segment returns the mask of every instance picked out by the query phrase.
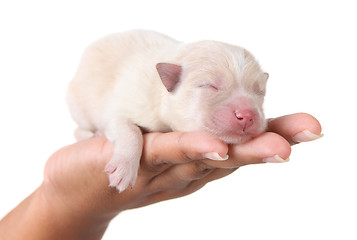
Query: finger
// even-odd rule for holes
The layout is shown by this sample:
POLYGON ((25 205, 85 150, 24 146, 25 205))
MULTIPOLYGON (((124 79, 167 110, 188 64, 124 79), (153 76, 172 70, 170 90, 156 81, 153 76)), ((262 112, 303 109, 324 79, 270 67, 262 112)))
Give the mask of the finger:
POLYGON ((304 113, 298 113, 294 114, 288 115, 269 120, 268 125, 268 131, 274 132, 284 137, 289 143, 294 144, 299 142, 303 142, 310 141, 317 139, 323 136, 321 133, 321 126, 318 120, 312 116, 308 114, 304 113))
POLYGON ((210 166, 221 168, 237 168, 244 165, 251 164, 256 164, 270 162, 287 162, 289 157, 291 153, 291 147, 289 143, 281 136, 275 133, 269 132, 265 132, 259 136, 245 143, 238 145, 231 145, 229 149, 229 159, 226 161, 220 161, 222 162, 206 160, 204 162, 210 166))
MULTIPOLYGON (((168 184, 164 184, 161 188, 155 190, 157 191, 151 191, 154 193, 149 196, 147 200, 150 201, 154 202, 166 200, 180 197, 185 196, 194 192, 198 190, 204 186, 209 182, 226 176, 230 174, 236 170, 237 169, 215 169, 210 172, 210 173, 203 177, 196 180, 186 182, 186 184, 179 185, 178 184, 176 188, 172 188, 172 185, 168 184)), ((177 165, 177 167, 182 167, 179 165, 177 165)))
POLYGON ((212 181, 217 180, 221 178, 225 177, 234 172, 239 168, 228 168, 230 169, 217 168, 212 171, 204 177, 193 181, 187 186, 185 192, 187 192, 186 194, 192 193, 192 192, 196 191, 204 186, 208 183, 212 181))
POLYGON ((169 133, 153 133, 145 134, 144 137, 145 144, 144 145, 142 161, 141 165, 144 169, 155 170, 162 165, 169 164, 182 164, 193 160, 202 159, 207 157, 214 158, 212 153, 217 153, 218 156, 226 156, 228 151, 228 147, 226 143, 212 136, 205 133, 197 132, 184 133, 182 132, 171 132, 169 133))
POLYGON ((187 186, 190 182, 204 177, 211 173, 214 169, 214 168, 199 160, 193 161, 183 164, 174 165, 169 168, 160 174, 152 178, 148 185, 147 189, 152 192, 160 191, 170 189, 181 189, 187 186))

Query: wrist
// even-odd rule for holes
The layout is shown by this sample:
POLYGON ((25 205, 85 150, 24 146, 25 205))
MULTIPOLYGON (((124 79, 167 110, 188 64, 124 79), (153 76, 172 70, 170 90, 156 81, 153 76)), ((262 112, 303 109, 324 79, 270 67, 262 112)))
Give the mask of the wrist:
POLYGON ((101 239, 110 221, 116 215, 104 214, 95 216, 87 213, 84 209, 76 211, 73 211, 70 204, 64 204, 57 200, 55 196, 49 195, 50 191, 43 184, 6 216, 0 221, 0 239, 15 240, 25 239, 29 240, 50 239, 54 240, 59 239, 76 240, 81 239, 92 240, 101 239))
POLYGON ((36 191, 36 195, 35 195, 37 207, 33 208, 41 207, 35 212, 41 212, 43 218, 42 220, 46 227, 52 234, 48 239, 56 239, 57 236, 60 239, 101 239, 101 238, 110 222, 119 212, 104 212, 100 210, 91 202, 95 202, 95 199, 89 199, 80 202, 75 199, 63 195, 59 196, 51 187, 46 186, 46 184, 42 184, 36 191))

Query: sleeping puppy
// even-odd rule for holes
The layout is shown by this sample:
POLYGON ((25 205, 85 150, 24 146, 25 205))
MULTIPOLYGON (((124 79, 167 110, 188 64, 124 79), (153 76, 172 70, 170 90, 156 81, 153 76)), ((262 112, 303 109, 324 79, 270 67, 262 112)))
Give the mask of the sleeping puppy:
MULTIPOLYGON (((167 36, 151 31, 136 30, 111 35, 98 40, 86 49, 74 78, 70 83, 67 98, 68 105, 72 116, 78 125, 75 135, 78 141, 97 135, 105 135, 114 145, 114 154, 104 169, 109 176, 110 185, 122 192, 129 186, 133 187, 136 181, 143 145, 142 131, 148 132, 157 131, 161 132, 176 131, 205 131, 230 144, 242 143, 262 133, 266 127, 266 122, 262 108, 268 74, 263 72, 254 57, 246 50, 236 46, 215 41, 203 41, 192 43, 181 43, 167 36)), ((214 153, 209 158, 217 160, 226 158, 214 153)))

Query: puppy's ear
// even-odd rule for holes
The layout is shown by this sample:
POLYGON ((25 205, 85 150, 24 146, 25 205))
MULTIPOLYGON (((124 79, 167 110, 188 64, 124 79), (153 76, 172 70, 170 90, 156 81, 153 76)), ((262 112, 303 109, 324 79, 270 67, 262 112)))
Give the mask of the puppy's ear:
POLYGON ((161 79, 168 92, 170 92, 174 91, 177 85, 180 81, 181 73, 183 68, 179 65, 168 63, 159 63, 155 66, 161 79))

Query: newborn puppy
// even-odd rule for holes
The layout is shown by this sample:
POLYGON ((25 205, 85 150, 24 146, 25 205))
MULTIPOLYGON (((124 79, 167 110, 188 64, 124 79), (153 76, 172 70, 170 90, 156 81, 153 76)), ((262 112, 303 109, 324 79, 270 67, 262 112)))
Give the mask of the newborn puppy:
MULTIPOLYGON (((109 175, 110 186, 116 187, 120 192, 135 184, 143 146, 142 130, 147 132, 156 131, 162 132, 175 131, 205 131, 230 144, 242 143, 263 132, 267 126, 262 107, 268 74, 263 72, 254 57, 245 49, 216 41, 206 41, 184 44, 164 35, 149 31, 136 30, 104 37, 88 47, 84 53, 76 75, 70 84, 67 99, 72 116, 79 126, 75 134, 78 141, 96 135, 105 135, 114 145, 114 154, 104 169, 109 175)), ((211 158, 222 158, 217 154, 212 153, 211 158)))

